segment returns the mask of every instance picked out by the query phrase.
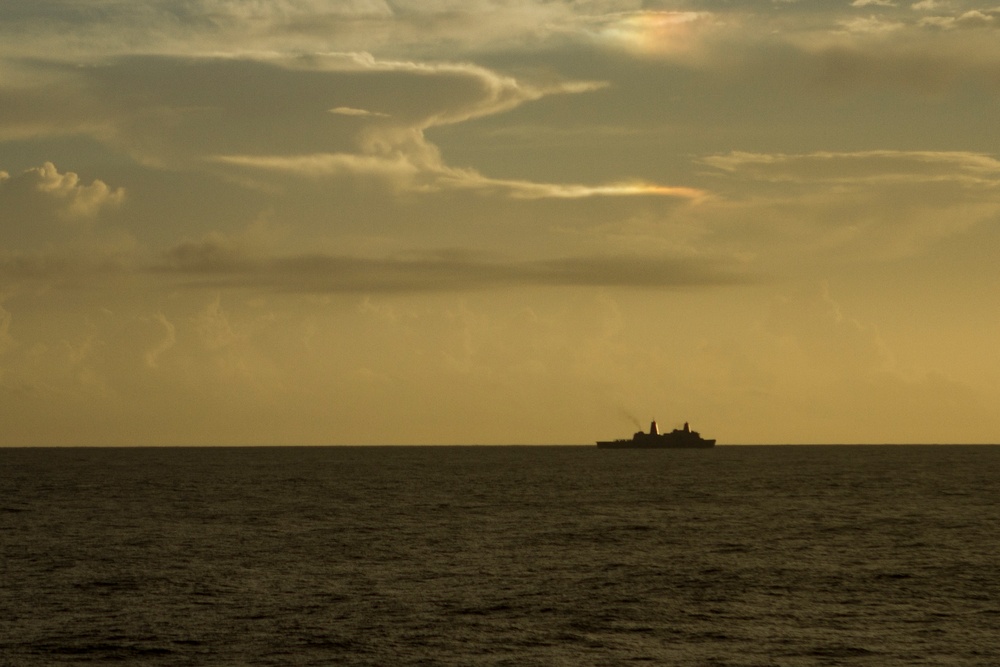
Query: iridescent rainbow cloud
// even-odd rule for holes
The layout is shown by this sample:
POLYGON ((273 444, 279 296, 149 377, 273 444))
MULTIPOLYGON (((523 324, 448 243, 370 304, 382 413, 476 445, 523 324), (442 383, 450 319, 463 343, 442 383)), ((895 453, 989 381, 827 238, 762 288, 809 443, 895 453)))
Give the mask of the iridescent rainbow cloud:
POLYGON ((689 50, 697 26, 708 14, 697 12, 643 11, 615 15, 601 28, 597 32, 598 38, 638 53, 653 55, 674 53, 689 50))

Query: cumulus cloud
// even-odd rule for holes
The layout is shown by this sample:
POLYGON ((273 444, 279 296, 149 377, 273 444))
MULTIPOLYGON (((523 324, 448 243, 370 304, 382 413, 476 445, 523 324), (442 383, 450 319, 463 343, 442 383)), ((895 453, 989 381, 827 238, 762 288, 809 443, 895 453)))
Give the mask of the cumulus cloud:
POLYGON ((159 313, 154 316, 153 320, 163 328, 163 338, 151 348, 147 350, 144 356, 144 360, 147 367, 153 369, 158 368, 160 357, 176 345, 177 340, 176 327, 163 313, 159 313))
MULTIPOLYGON (((10 332, 12 317, 11 313, 3 307, 3 299, 0 297, 0 357, 15 347, 16 343, 10 332)), ((0 371, 0 378, 2 378, 2 371, 0 371)))
POLYGON ((846 373, 852 376, 870 374, 886 370, 892 365, 892 359, 876 327, 846 315, 842 307, 831 295, 829 285, 825 282, 820 285, 818 290, 778 298, 772 303, 767 322, 768 329, 777 336, 790 342, 812 363, 828 366, 837 373, 846 373))
POLYGON ((93 218, 102 208, 118 206, 124 200, 125 192, 123 188, 112 188, 102 181, 96 179, 89 184, 84 184, 75 172, 60 173, 53 163, 47 162, 40 167, 28 169, 18 176, 12 177, 6 172, 0 172, 0 198, 16 198, 23 202, 27 199, 46 200, 55 203, 58 213, 68 219, 93 218))
POLYGON ((89 185, 82 184, 78 175, 73 172, 59 173, 54 164, 47 162, 42 167, 30 169, 26 173, 35 179, 35 188, 39 191, 50 195, 64 202, 64 212, 70 217, 93 217, 103 207, 120 205, 126 195, 123 188, 111 188, 101 180, 95 180, 89 185))
POLYGON ((121 205, 125 197, 125 188, 110 186, 98 179, 86 182, 73 172, 62 173, 52 163, 48 162, 39 167, 31 168, 13 176, 0 171, 0 228, 3 238, 0 250, 0 271, 7 272, 13 263, 19 266, 14 273, 22 272, 37 264, 32 253, 42 248, 78 246, 88 243, 99 245, 111 232, 107 223, 110 213, 121 205))
POLYGON ((216 295, 214 299, 208 303, 195 319, 195 329, 204 348, 209 351, 216 352, 226 349, 239 342, 242 338, 234 329, 227 314, 222 308, 220 295, 216 295))

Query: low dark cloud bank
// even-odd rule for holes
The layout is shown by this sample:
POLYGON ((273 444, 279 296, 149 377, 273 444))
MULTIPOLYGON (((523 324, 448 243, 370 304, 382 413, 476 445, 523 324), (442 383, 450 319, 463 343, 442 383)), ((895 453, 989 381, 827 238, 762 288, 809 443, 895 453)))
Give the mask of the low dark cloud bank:
POLYGON ((717 260, 640 256, 579 256, 534 260, 504 260, 465 251, 446 251, 435 254, 379 258, 324 254, 307 254, 273 258, 249 256, 217 242, 187 242, 171 248, 155 268, 156 272, 182 277, 189 285, 205 287, 260 287, 289 292, 409 292, 484 289, 515 286, 604 286, 648 288, 701 287, 753 283, 754 277, 717 260))

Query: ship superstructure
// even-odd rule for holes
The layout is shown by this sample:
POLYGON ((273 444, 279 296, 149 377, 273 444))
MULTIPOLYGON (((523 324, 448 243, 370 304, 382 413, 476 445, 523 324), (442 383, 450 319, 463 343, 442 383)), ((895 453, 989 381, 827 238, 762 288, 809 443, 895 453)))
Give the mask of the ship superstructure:
POLYGON ((602 448, 710 448, 715 446, 716 440, 702 438, 698 432, 690 429, 689 425, 686 421, 682 428, 661 434, 655 419, 651 424, 648 433, 641 431, 636 432, 631 439, 626 439, 607 441, 597 441, 597 447, 602 448))

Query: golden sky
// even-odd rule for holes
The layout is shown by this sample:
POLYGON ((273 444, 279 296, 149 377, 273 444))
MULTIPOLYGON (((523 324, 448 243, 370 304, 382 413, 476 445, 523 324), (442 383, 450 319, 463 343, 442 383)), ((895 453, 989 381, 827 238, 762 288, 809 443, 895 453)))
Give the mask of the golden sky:
POLYGON ((0 445, 586 443, 629 434, 655 417, 666 428, 685 422, 722 443, 1000 442, 1000 6, 969 0, 718 0, 662 2, 596 0, 2 0, 0 24, 0 445))

